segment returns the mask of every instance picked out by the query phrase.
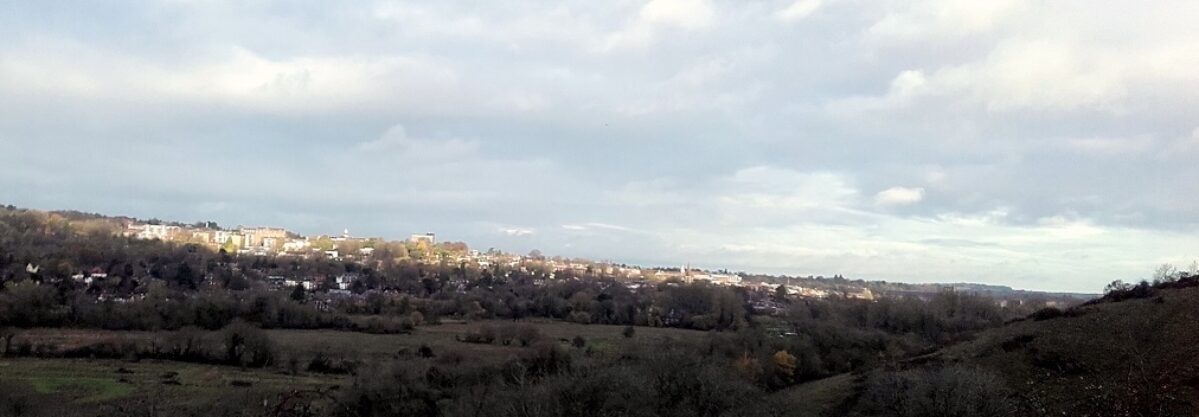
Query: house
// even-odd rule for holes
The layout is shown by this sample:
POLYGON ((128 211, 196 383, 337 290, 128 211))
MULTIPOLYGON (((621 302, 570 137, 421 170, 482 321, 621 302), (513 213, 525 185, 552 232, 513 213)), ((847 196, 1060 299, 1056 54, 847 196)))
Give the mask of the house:
POLYGON ((295 285, 293 284, 289 284, 290 280, 282 276, 268 276, 266 280, 268 284, 273 288, 278 289, 283 288, 284 286, 295 285))
POLYGON ((712 282, 716 284, 725 285, 736 285, 741 283, 741 277, 737 275, 729 274, 711 274, 710 277, 712 282))
POLYGON ((763 300, 759 301, 756 301, 751 304, 751 309, 755 314, 772 315, 772 316, 782 314, 785 310, 785 306, 777 302, 769 300, 763 300))
POLYGON ((430 233, 418 234, 412 234, 408 240, 413 243, 418 243, 422 241, 427 242, 430 246, 436 244, 436 240, 435 233, 428 232, 430 233))
POLYGON ((869 288, 862 288, 855 291, 846 291, 844 295, 847 298, 859 299, 864 300, 874 300, 875 297, 869 288))
POLYGON ((288 252, 300 252, 306 249, 311 245, 308 241, 301 239, 291 239, 284 242, 281 246, 281 250, 288 252))
POLYGON ((130 226, 130 229, 134 232, 133 236, 138 239, 149 240, 157 239, 158 240, 170 240, 174 235, 180 231, 180 227, 176 226, 162 225, 153 225, 147 224, 145 225, 140 225, 130 226))
POLYGON ((352 287, 353 283, 359 279, 358 275, 354 274, 343 274, 336 277, 335 280, 338 289, 344 290, 348 290, 352 287))
POLYGON ((266 227, 254 227, 252 228, 240 228, 240 234, 243 238, 243 243, 245 247, 256 248, 263 248, 269 251, 278 251, 282 243, 288 238, 286 229, 266 227))

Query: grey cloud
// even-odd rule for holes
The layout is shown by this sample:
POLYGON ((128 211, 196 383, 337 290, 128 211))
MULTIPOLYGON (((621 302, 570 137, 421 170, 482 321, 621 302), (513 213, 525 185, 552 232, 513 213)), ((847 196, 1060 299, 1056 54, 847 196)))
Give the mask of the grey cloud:
POLYGON ((478 246, 673 265, 685 261, 714 267, 926 281, 986 280, 1015 285, 1093 291, 1112 279, 1135 279, 1162 261, 1199 256, 1199 244, 1185 236, 1199 228, 1199 205, 1193 197, 1199 142, 1190 109, 1198 98, 1196 8, 1185 1, 1129 6, 1078 1, 1034 2, 782 0, 752 3, 712 0, 657 0, 602 3, 584 1, 283 3, 225 1, 51 5, 31 3, 0 6, 0 124, 1 201, 40 208, 71 208, 187 220, 211 218, 224 223, 279 224, 310 234, 350 229, 394 238, 429 229, 478 246))

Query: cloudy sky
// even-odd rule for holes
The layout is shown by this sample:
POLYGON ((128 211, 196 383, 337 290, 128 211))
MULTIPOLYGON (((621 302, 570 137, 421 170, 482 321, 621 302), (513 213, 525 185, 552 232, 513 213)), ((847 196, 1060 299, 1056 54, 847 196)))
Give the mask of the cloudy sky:
POLYGON ((338 233, 396 238, 427 231, 477 246, 655 265, 691 265, 774 273, 832 275, 901 281, 976 281, 1047 290, 1099 291, 1109 280, 1145 278, 1158 263, 1188 264, 1199 255, 1199 2, 1187 1, 767 0, 308 2, 174 0, 159 2, 4 2, 0 15, 0 202, 39 209, 72 209, 233 225, 279 225, 307 234, 338 233))

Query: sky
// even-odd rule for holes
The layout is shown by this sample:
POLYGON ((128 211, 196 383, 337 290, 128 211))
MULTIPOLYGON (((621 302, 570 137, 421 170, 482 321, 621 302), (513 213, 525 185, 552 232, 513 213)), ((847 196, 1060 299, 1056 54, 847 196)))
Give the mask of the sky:
POLYGON ((1029 289, 1098 292, 1108 281, 1146 279, 1158 263, 1188 266, 1199 252, 1199 1, 878 0, 344 1, 173 0, 157 2, 3 2, 0 15, 0 203, 39 209, 69 209, 185 221, 214 220, 225 226, 273 224, 305 234, 340 233, 401 239, 419 231, 485 248, 665 266, 686 264, 714 269, 911 282, 985 282, 1029 289))

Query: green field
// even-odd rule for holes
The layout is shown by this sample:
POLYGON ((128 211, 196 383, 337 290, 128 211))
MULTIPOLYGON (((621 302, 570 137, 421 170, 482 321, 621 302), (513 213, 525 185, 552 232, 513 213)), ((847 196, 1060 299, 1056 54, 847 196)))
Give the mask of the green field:
POLYGON ((288 375, 269 370, 244 370, 234 367, 204 365, 174 362, 66 359, 0 359, 0 386, 6 390, 32 393, 36 407, 56 409, 49 415, 115 415, 120 411, 110 404, 117 400, 159 404, 162 409, 201 411, 231 397, 247 396, 260 397, 257 402, 274 400, 281 392, 327 388, 346 383, 345 377, 325 375, 288 375), (235 381, 249 386, 240 387, 232 385, 235 381))
MULTIPOLYGON (((548 339, 567 342, 577 336, 585 338, 589 347, 602 350, 615 344, 628 343, 646 345, 668 341, 698 342, 705 339, 707 332, 680 329, 637 327, 633 338, 626 338, 621 334, 625 326, 605 325, 588 325, 546 320, 517 322, 501 320, 461 322, 421 326, 411 333, 382 335, 328 330, 267 330, 268 335, 275 343, 284 358, 293 356, 306 358, 320 352, 361 360, 375 361, 399 358, 410 354, 423 345, 431 347, 435 352, 458 351, 472 358, 487 360, 501 360, 518 353, 521 348, 514 346, 471 344, 458 341, 460 336, 476 330, 483 325, 501 326, 516 323, 535 325, 548 339)), ((107 340, 126 340, 140 342, 148 342, 160 334, 155 332, 52 328, 48 329, 31 329, 22 332, 18 339, 39 343, 53 344, 64 350, 107 340)))
POLYGON ((855 391, 857 382, 852 374, 846 373, 802 384, 773 393, 774 399, 786 404, 787 416, 796 417, 818 417, 842 405, 855 391))
MULTIPOLYGON (((306 373, 303 364, 318 352, 334 358, 372 364, 421 360, 415 354, 421 346, 428 346, 439 356, 453 353, 474 363, 498 363, 520 354, 525 348, 514 345, 464 343, 458 340, 462 335, 476 331, 483 325, 505 326, 513 321, 477 321, 422 326, 410 334, 381 335, 327 330, 267 330, 279 355, 274 365, 263 369, 245 369, 229 366, 150 360, 53 359, 11 358, 0 359, 0 390, 28 393, 40 407, 57 410, 49 415, 107 415, 120 414, 117 404, 140 403, 162 403, 164 408, 190 415, 204 415, 205 408, 237 397, 239 402, 260 404, 278 399, 280 394, 296 390, 325 390, 351 383, 350 376, 306 373), (293 357, 301 364, 293 375, 286 363, 293 357)), ((590 351, 602 352, 622 347, 650 347, 665 342, 697 342, 705 340, 708 333, 688 330, 638 327, 633 338, 623 337, 624 326, 588 325, 551 321, 522 321, 537 327, 547 341, 568 344, 577 336, 583 337, 590 351)), ((113 331, 82 329, 29 329, 21 332, 16 340, 57 346, 60 351, 105 341, 125 341, 147 344, 165 333, 113 331)))

